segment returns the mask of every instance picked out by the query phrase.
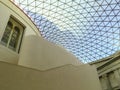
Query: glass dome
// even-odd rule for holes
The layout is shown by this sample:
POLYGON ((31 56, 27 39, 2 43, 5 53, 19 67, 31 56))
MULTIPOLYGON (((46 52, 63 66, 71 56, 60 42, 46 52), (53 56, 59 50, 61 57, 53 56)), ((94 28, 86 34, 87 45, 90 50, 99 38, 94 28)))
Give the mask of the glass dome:
POLYGON ((80 60, 85 63, 86 63, 104 58, 114 53, 119 50, 120 50, 120 1, 118 0, 14 0, 12 1, 16 4, 29 16, 39 29, 41 34, 43 37, 51 42, 62 46, 72 53, 80 60))

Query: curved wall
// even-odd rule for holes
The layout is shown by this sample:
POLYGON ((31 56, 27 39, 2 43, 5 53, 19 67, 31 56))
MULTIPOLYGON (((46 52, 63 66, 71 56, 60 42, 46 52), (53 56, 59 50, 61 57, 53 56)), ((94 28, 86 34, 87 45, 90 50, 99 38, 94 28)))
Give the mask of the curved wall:
MULTIPOLYGON (((26 27, 25 30, 24 37, 26 36, 31 35, 35 35, 40 36, 40 35, 36 27, 26 15, 18 8, 12 3, 8 0, 0 0, 0 42, 1 40, 6 27, 8 21, 11 15, 13 16, 19 21, 26 27)), ((16 64, 18 63, 19 55, 17 52, 15 52, 12 50, 6 47, 0 43, 0 61, 8 62, 11 63, 16 64)), ((24 39, 23 37, 23 42, 24 40, 24 39)), ((21 46, 22 48, 22 45, 21 46)))
POLYGON ((43 69, 48 69, 56 67, 63 65, 69 64, 80 65, 80 63, 73 55, 62 48, 51 43, 43 39, 38 36, 32 35, 26 37, 25 38, 21 52, 20 57, 19 63, 17 64, 22 65, 29 67, 36 68, 36 69, 40 69, 45 70, 43 69))

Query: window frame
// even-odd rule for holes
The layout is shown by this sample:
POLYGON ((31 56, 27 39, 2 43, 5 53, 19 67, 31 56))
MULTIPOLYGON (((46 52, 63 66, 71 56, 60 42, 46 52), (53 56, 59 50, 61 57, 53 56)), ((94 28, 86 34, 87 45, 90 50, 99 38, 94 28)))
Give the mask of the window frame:
POLYGON ((22 41, 24 35, 24 31, 26 27, 25 26, 25 25, 18 20, 18 19, 11 15, 9 18, 8 22, 6 26, 3 34, 1 40, 1 44, 13 51, 19 53, 20 51, 20 49, 22 41), (17 39, 18 38, 16 45, 15 47, 10 46, 11 39, 14 37, 12 36, 14 31, 16 30, 14 29, 15 27, 19 28, 20 34, 18 35, 20 36, 15 38, 17 39), (2 39, 4 36, 4 34, 8 25, 9 22, 12 23, 12 28, 10 32, 10 35, 8 37, 8 41, 6 42, 2 41, 2 39))

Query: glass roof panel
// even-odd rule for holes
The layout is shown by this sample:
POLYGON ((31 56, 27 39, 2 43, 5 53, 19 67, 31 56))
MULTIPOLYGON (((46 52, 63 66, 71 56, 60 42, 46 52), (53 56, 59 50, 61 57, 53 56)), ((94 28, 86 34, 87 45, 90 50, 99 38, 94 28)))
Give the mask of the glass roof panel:
POLYGON ((119 50, 120 50, 120 1, 118 0, 14 0, 12 1, 16 4, 29 16, 39 29, 43 37, 51 42, 62 46, 72 53, 80 60, 85 63, 86 63, 100 59, 108 56, 114 53, 119 50))

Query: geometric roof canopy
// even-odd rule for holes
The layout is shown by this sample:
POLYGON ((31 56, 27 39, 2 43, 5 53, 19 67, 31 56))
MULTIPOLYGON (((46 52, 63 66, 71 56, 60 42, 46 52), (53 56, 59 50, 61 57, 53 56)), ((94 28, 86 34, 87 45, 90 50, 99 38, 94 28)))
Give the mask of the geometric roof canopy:
POLYGON ((62 46, 67 50, 74 54, 78 59, 85 63, 86 63, 104 58, 114 53, 119 50, 120 50, 120 1, 118 0, 14 0, 13 2, 21 8, 31 19, 39 29, 42 36, 49 41, 58 45, 62 46))

